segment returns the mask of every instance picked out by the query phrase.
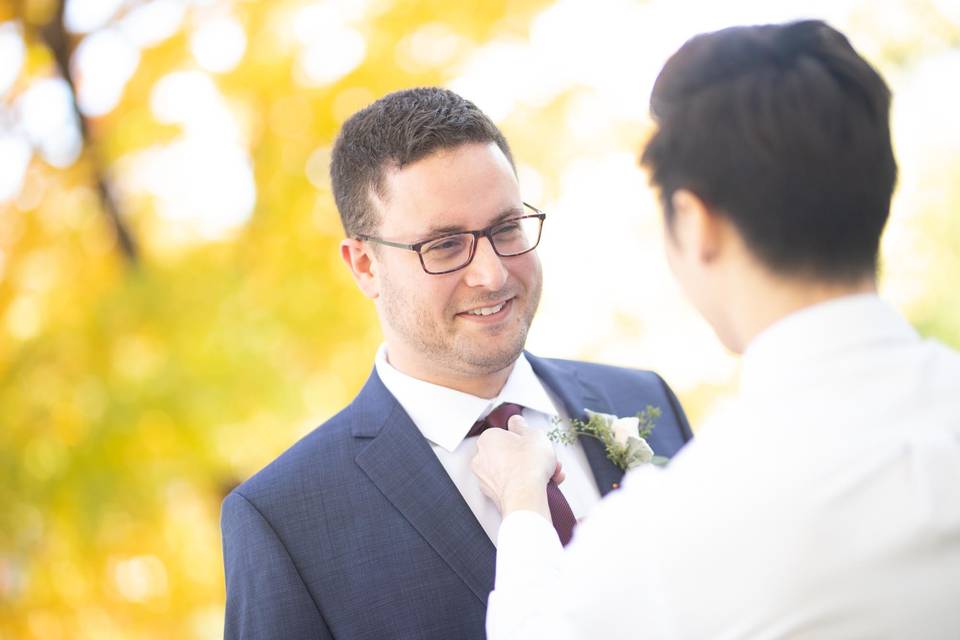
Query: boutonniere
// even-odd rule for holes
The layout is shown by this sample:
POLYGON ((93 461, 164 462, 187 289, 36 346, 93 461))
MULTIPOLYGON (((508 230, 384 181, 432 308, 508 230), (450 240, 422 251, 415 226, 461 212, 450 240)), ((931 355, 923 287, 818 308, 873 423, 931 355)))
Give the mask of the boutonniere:
POLYGON ((581 436, 592 437, 602 442, 609 460, 624 472, 641 464, 649 463, 663 465, 669 460, 662 456, 657 456, 646 440, 655 426, 656 419, 660 417, 662 412, 658 407, 649 405, 642 411, 638 412, 635 416, 623 417, 586 410, 587 420, 572 419, 565 421, 559 418, 554 421, 558 426, 546 435, 552 442, 568 445, 572 444, 581 436))

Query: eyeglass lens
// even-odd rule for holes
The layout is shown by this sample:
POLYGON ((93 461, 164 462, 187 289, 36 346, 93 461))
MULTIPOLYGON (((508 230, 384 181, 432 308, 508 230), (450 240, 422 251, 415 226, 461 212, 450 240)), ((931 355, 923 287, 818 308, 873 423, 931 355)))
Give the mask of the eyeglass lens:
MULTIPOLYGON (((455 270, 461 268, 470 262, 476 239, 473 234, 463 233, 439 238, 423 245, 420 250, 424 268, 433 273, 455 270)), ((541 221, 539 217, 527 217, 514 220, 509 220, 491 230, 490 235, 496 254, 506 257, 522 254, 534 248, 539 240, 541 221)))

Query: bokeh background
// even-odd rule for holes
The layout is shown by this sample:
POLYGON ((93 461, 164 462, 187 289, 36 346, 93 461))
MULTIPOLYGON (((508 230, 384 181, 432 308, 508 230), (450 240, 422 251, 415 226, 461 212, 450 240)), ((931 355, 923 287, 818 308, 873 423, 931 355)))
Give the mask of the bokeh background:
POLYGON ((269 0, 1 0, 0 5, 0 638, 216 638, 221 636, 224 595, 218 524, 219 503, 226 492, 349 401, 367 375, 380 338, 372 308, 355 289, 335 252, 341 233, 327 178, 329 151, 339 124, 355 110, 391 90, 426 84, 448 85, 480 105, 501 125, 515 150, 524 198, 550 212, 540 250, 546 277, 543 303, 528 344, 534 352, 657 369, 675 386, 696 424, 736 386, 736 363, 682 298, 662 259, 660 216, 635 157, 651 128, 645 106, 656 73, 670 53, 696 32, 737 24, 820 16, 846 32, 858 49, 881 69, 895 92, 893 123, 901 177, 883 252, 883 292, 926 334, 960 347, 960 158, 960 0, 694 1, 672 0, 269 0))

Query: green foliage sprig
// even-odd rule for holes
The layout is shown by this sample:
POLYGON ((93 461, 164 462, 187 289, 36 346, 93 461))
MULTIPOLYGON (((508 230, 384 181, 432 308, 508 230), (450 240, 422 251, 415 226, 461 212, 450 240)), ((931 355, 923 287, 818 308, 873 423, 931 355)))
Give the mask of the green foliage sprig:
POLYGON ((634 417, 622 418, 608 414, 586 411, 587 420, 573 419, 565 421, 559 418, 555 419, 556 428, 546 434, 553 443, 568 445, 573 444, 581 436, 591 437, 603 443, 608 459, 619 468, 625 471, 644 463, 663 465, 668 461, 666 457, 656 456, 646 440, 653 430, 657 419, 662 415, 662 411, 657 407, 648 404, 645 409, 639 412, 634 417), (628 423, 636 418, 636 435, 631 434, 625 439, 618 439, 615 427, 618 423, 628 423))

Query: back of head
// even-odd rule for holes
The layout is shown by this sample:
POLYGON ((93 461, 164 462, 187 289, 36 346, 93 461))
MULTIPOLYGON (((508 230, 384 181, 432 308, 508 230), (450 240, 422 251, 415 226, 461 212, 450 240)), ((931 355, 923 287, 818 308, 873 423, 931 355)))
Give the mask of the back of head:
POLYGON ((651 170, 651 180, 660 192, 668 225, 672 218, 671 195, 684 188, 699 196, 713 212, 730 219, 752 252, 771 272, 837 282, 855 281, 875 274, 880 236, 886 222, 897 173, 889 132, 890 93, 882 78, 852 47, 842 34, 819 20, 778 25, 736 27, 693 37, 669 59, 656 81, 651 99, 651 112, 659 127, 640 159, 651 170))
POLYGON ((469 143, 496 143, 512 165, 513 160, 507 142, 495 124, 471 102, 447 89, 429 87, 399 91, 385 96, 350 117, 343 125, 334 147, 331 163, 331 177, 334 196, 346 234, 351 237, 374 232, 379 222, 371 200, 372 194, 385 199, 384 176, 389 169, 400 169, 435 152, 469 143))

